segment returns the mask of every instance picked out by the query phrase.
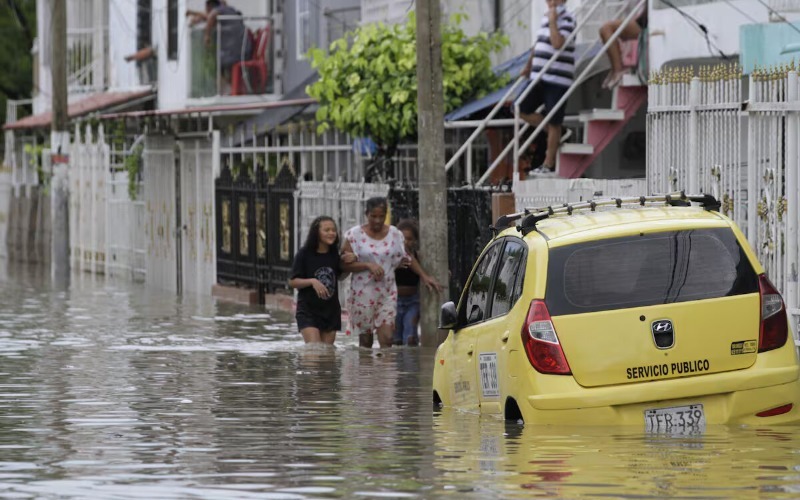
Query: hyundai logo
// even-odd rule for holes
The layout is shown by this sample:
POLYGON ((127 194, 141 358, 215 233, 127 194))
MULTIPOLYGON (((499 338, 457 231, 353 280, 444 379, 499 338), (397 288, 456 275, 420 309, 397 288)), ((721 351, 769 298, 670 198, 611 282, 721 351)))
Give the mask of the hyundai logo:
POLYGON ((659 349, 665 349, 673 347, 675 339, 674 338, 674 328, 671 320, 663 319, 654 321, 651 325, 651 329, 654 341, 656 345, 659 349))

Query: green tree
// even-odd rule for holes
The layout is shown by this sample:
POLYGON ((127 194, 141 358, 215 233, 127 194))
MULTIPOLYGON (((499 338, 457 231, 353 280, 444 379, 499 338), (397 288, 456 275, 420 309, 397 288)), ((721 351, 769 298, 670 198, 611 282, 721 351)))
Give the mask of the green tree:
POLYGON ((0 39, 0 68, 4 68, 0 73, 0 126, 5 122, 6 99, 23 99, 31 97, 32 85, 32 58, 31 51, 36 33, 36 0, 0 0, 0 31, 3 35, 0 39))
MULTIPOLYGON (((316 117, 319 124, 318 132, 323 132, 331 126, 357 137, 370 137, 379 145, 380 155, 391 157, 400 141, 416 139, 417 125, 416 34, 414 14, 406 23, 397 25, 371 24, 362 26, 331 44, 329 54, 318 48, 309 51, 312 66, 318 70, 320 79, 307 88, 307 93, 320 102, 316 117)), ((469 100, 480 97, 504 85, 507 79, 493 74, 489 55, 509 42, 504 35, 481 33, 475 36, 467 36, 459 27, 462 16, 455 16, 451 22, 442 28, 442 44, 444 103, 445 112, 451 111, 469 100)))

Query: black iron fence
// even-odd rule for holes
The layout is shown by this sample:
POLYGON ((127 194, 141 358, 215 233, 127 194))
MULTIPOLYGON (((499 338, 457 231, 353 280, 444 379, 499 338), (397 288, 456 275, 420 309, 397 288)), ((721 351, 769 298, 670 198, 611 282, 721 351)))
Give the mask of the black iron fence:
MULTIPOLYGON (((450 272, 450 292, 452 300, 457 301, 476 259, 492 235, 490 227, 494 222, 492 218, 492 191, 484 189, 460 188, 449 188, 447 197, 448 227, 448 260, 450 272)), ((403 218, 414 218, 419 220, 418 209, 419 192, 417 187, 394 187, 390 190, 389 197, 393 225, 403 218)), ((424 266, 424 254, 422 258, 424 266)))
POLYGON ((294 194, 297 179, 290 168, 283 168, 271 182, 263 168, 253 173, 247 171, 245 165, 235 176, 229 165, 225 163, 215 185, 216 197, 217 250, 217 278, 219 283, 245 286, 257 289, 260 301, 264 301, 264 294, 287 288, 293 258, 295 205, 294 194))

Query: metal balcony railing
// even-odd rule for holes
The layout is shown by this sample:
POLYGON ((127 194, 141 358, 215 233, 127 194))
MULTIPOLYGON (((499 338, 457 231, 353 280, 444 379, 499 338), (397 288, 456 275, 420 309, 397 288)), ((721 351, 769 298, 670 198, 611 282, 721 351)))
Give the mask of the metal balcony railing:
POLYGON ((232 95, 255 95, 276 93, 274 54, 274 34, 273 23, 270 17, 218 16, 212 36, 206 41, 204 23, 189 29, 191 66, 189 97, 197 98, 232 95))

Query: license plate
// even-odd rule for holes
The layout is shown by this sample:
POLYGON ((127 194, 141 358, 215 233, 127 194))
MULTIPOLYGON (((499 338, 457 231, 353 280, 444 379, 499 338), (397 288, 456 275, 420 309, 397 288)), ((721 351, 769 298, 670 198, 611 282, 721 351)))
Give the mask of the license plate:
POLYGON ((701 430, 705 428, 706 422, 702 403, 693 405, 651 409, 645 410, 644 415, 646 432, 657 432, 662 431, 667 432, 693 430, 701 430))

